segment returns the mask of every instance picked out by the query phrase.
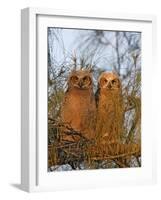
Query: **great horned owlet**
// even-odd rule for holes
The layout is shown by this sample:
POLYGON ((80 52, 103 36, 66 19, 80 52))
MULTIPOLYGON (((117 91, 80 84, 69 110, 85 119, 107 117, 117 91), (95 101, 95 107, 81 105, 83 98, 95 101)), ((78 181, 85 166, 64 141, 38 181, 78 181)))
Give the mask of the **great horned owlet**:
POLYGON ((70 141, 76 141, 82 137, 87 138, 85 139, 90 139, 94 138, 94 128, 95 124, 96 108, 95 99, 93 91, 93 86, 92 75, 90 71, 88 70, 73 70, 69 76, 67 84, 68 84, 68 88, 65 94, 61 110, 61 121, 69 127, 64 129, 64 135, 62 132, 62 136, 63 140, 70 141), (72 129, 73 131, 70 130, 72 129), (80 137, 79 135, 80 132, 80 137))
POLYGON ((98 89, 96 93, 97 114, 97 122, 96 133, 97 137, 101 143, 109 143, 121 141, 120 140, 123 129, 123 104, 122 93, 121 82, 117 74, 113 72, 103 72, 100 76, 98 82, 98 89))

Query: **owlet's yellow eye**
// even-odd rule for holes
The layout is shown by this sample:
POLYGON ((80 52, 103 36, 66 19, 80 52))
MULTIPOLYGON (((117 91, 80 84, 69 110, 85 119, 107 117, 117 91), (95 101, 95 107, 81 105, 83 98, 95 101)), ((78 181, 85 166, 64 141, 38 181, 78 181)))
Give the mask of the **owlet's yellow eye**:
POLYGON ((86 83, 90 82, 90 78, 86 76, 83 78, 83 82, 86 83))
POLYGON ((72 76, 71 79, 71 81, 76 82, 78 81, 78 77, 76 76, 72 76))
POLYGON ((116 84, 116 80, 112 80, 112 82, 111 80, 112 84, 116 84))

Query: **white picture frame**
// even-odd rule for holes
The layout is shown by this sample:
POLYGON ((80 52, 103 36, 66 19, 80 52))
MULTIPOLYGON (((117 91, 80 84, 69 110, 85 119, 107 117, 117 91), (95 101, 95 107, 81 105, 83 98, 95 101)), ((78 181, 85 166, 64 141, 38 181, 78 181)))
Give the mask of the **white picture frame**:
POLYGON ((152 106, 150 94, 147 92, 147 88, 152 88, 148 81, 151 76, 150 66, 152 66, 155 72, 156 33, 156 20, 155 16, 149 15, 115 14, 96 12, 92 13, 79 11, 69 11, 38 8, 24 8, 21 13, 21 98, 21 188, 26 191, 30 192, 37 191, 49 191, 78 188, 91 188, 112 186, 126 184, 136 185, 137 184, 151 184, 156 182, 156 169, 155 132, 153 135, 147 134, 146 136, 143 134, 142 142, 143 148, 142 148, 143 164, 142 168, 125 169, 111 170, 113 169, 101 170, 97 170, 87 171, 89 170, 70 172, 52 173, 49 178, 47 170, 45 171, 47 152, 45 134, 41 135, 42 130, 46 130, 46 126, 41 124, 43 124, 45 110, 41 110, 40 105, 44 105, 48 102, 43 97, 47 87, 46 78, 45 74, 47 69, 44 66, 46 62, 47 53, 45 56, 43 47, 45 40, 39 43, 40 37, 44 37, 46 27, 55 24, 58 26, 76 27, 75 23, 79 22, 79 27, 89 26, 94 28, 97 26, 102 29, 109 20, 111 29, 111 30, 118 29, 119 24, 122 23, 120 29, 131 30, 139 30, 143 31, 143 53, 143 66, 148 66, 142 68, 143 78, 143 106, 142 110, 143 116, 142 124, 144 132, 150 133, 154 122, 151 113, 152 106), (40 87, 44 93, 38 91, 40 87), (39 56, 42 59, 40 63, 39 56), (118 25, 114 24, 116 22, 118 25))

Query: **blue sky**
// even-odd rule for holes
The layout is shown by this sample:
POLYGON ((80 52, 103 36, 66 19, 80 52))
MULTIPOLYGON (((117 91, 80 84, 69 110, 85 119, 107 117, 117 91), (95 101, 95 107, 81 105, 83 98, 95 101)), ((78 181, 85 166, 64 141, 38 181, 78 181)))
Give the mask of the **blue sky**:
MULTIPOLYGON (((55 49, 55 59, 60 63, 64 56, 68 57, 68 58, 75 54, 78 56, 81 54, 79 44, 83 41, 81 40, 84 34, 85 35, 91 31, 87 30, 73 29, 66 29, 62 28, 64 29, 58 29, 59 33, 60 34, 57 34, 59 37, 60 42, 57 41, 53 42, 53 46, 55 49), (64 47, 64 52, 62 51, 62 47, 64 47)), ((110 64, 106 64, 108 63, 107 59, 111 56, 111 52, 108 51, 100 52, 102 50, 98 49, 95 51, 99 51, 100 54, 101 52, 101 59, 99 59, 98 63, 98 67, 102 68, 106 68, 106 70, 110 70, 111 69, 110 64)), ((55 27, 50 30, 54 31, 55 27)), ((97 59, 97 56, 94 58, 97 59)))
MULTIPOLYGON (((91 34, 94 30, 74 29, 56 28, 52 27, 54 28, 50 28, 51 32, 51 35, 49 39, 50 47, 53 51, 51 54, 55 63, 59 63, 59 64, 64 62, 64 60, 67 62, 71 62, 71 57, 76 54, 77 57, 81 57, 82 53, 82 49, 80 44, 85 45, 83 42, 86 36, 91 34)), ((114 31, 104 31, 104 34, 106 34, 106 36, 111 45, 100 45, 98 46, 93 43, 93 48, 95 49, 94 54, 93 61, 95 65, 96 62, 97 67, 103 69, 108 70, 112 70, 116 64, 116 59, 117 59, 115 46, 116 44, 116 35, 115 37, 116 32, 114 31)), ((123 54, 128 48, 126 40, 124 40, 119 46, 119 52, 123 54)), ((131 53, 127 52, 127 62, 122 63, 122 71, 124 70, 123 68, 127 68, 129 64, 129 59, 131 59, 131 53)), ((83 55, 89 55, 89 49, 84 48, 83 51, 83 55)), ((132 32, 129 34, 135 34, 141 41, 141 33, 132 32)), ((133 48, 132 47, 133 43, 131 46, 131 50, 133 48)), ((134 44, 135 46, 135 41, 134 44)))

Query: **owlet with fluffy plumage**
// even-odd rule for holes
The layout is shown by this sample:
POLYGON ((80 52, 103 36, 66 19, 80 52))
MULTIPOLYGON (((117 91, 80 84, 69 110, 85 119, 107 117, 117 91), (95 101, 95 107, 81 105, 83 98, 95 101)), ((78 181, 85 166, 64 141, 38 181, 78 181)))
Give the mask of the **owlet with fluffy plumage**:
POLYGON ((83 137, 87 139, 91 139, 94 138, 94 130, 95 122, 96 108, 95 99, 93 91, 93 84, 92 75, 90 71, 88 70, 73 70, 69 76, 68 81, 68 88, 66 93, 65 94, 63 104, 62 103, 61 116, 62 122, 69 125, 68 126, 69 128, 64 130, 65 134, 62 134, 62 136, 63 140, 70 141, 77 141, 80 139, 79 132, 82 138, 83 137), (70 131, 70 128, 71 128, 72 131, 70 131))
POLYGON ((98 89, 96 94, 97 114, 97 124, 96 131, 97 137, 101 143, 111 143, 120 141, 123 129, 123 104, 122 91, 121 82, 118 75, 114 72, 103 72, 100 76, 98 82, 98 89))

